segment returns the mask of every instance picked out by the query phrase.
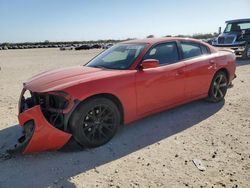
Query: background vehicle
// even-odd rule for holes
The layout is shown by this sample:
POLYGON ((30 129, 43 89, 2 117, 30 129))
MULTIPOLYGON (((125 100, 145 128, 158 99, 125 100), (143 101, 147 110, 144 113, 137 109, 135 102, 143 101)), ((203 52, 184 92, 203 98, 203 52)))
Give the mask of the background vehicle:
POLYGON ((243 58, 244 59, 250 58, 250 18, 248 19, 241 19, 226 21, 226 27, 223 33, 220 34, 212 43, 213 46, 230 48, 235 51, 236 55, 243 58))
POLYGON ((60 50, 73 50, 74 48, 74 47, 70 45, 71 46, 64 46, 60 47, 60 50))
POLYGON ((103 47, 103 49, 107 49, 113 46, 113 45, 114 44, 111 43, 103 45, 102 49, 103 47))
POLYGON ((102 46, 99 44, 93 44, 91 47, 91 49, 100 49, 102 46))
POLYGON ((75 47, 75 50, 88 50, 92 48, 88 45, 82 45, 78 47, 75 47))
POLYGON ((24 136, 21 140, 24 153, 58 149, 67 143, 72 135, 79 144, 89 147, 96 147, 106 143, 114 136, 120 124, 127 124, 146 116, 182 104, 195 100, 205 98, 212 102, 218 102, 224 99, 228 85, 235 77, 235 55, 229 51, 219 51, 207 44, 197 40, 184 38, 162 38, 156 39, 134 40, 120 43, 106 50, 90 61, 87 65, 61 69, 42 73, 32 78, 25 83, 20 97, 19 108, 19 124, 24 127, 24 136))

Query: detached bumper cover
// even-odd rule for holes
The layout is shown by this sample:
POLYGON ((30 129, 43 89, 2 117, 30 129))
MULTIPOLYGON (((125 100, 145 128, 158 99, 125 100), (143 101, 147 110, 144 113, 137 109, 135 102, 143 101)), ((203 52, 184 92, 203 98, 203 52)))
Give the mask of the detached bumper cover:
POLYGON ((19 120, 19 124, 23 127, 25 132, 25 127, 27 127, 27 124, 32 121, 34 127, 30 129, 31 131, 32 132, 29 131, 28 135, 23 142, 25 146, 23 146, 24 148, 22 152, 24 154, 52 150, 57 150, 61 148, 68 142, 72 135, 70 134, 60 130, 52 126, 46 119, 43 114, 39 105, 37 105, 19 114, 18 118, 19 120))

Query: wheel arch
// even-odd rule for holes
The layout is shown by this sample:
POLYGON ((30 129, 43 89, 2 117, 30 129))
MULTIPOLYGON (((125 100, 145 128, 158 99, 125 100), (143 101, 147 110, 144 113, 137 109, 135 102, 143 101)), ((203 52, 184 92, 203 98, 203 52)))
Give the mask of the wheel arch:
POLYGON ((229 76, 229 71, 224 67, 222 67, 220 68, 214 72, 214 73, 211 78, 208 90, 207 89, 208 93, 211 86, 213 79, 218 72, 224 72, 225 73, 228 80, 229 82, 230 74, 229 76))
POLYGON ((121 116, 121 122, 119 123, 123 124, 124 122, 124 108, 120 99, 116 96, 110 93, 98 93, 100 94, 96 94, 89 96, 86 98, 80 101, 79 102, 74 108, 74 109, 70 115, 69 120, 67 123, 67 128, 68 130, 69 126, 70 119, 72 116, 75 110, 82 104, 89 100, 91 100, 97 98, 102 98, 100 97, 108 99, 115 103, 116 107, 117 106, 121 116))
MULTIPOLYGON (((229 82, 229 76, 230 78, 229 71, 224 67, 219 68, 217 71, 216 70, 212 78, 210 86, 208 92, 208 97, 206 99, 207 101, 212 102, 218 102, 224 99, 225 95, 226 95, 227 89, 227 87, 230 83, 229 82), (224 88, 224 91, 220 91, 221 93, 223 92, 223 96, 222 94, 220 96, 222 97, 218 98, 217 99, 217 95, 216 93, 214 97, 213 90, 214 86, 214 82, 216 78, 217 73, 218 74, 221 73, 225 74, 227 81, 227 86, 223 86, 226 88, 225 90, 224 88)), ((218 91, 217 92, 218 94, 218 91)))
POLYGON ((230 79, 230 74, 228 70, 224 67, 223 67, 219 69, 215 72, 214 76, 219 72, 224 72, 226 75, 228 82, 230 79))

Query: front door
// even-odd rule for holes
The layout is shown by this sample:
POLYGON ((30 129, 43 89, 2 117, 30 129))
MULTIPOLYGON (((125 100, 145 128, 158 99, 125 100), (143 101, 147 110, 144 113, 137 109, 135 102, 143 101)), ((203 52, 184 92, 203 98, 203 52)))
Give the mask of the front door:
POLYGON ((180 60, 178 51, 177 46, 175 42, 169 42, 167 43, 159 44, 151 48, 148 52, 143 59, 157 59, 160 63, 159 67, 141 70, 136 73, 136 81, 137 103, 137 113, 140 115, 156 110, 160 108, 169 106, 179 102, 183 100, 185 96, 184 90, 185 82, 185 77, 184 72, 185 64, 178 61, 180 60))

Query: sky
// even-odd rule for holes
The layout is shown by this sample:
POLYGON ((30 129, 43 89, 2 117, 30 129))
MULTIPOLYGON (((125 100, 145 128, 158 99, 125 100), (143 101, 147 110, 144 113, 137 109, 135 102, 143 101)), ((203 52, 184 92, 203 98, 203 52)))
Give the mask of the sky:
POLYGON ((151 34, 157 37, 169 35, 205 33, 210 33, 217 32, 219 26, 225 27, 224 23, 226 20, 242 18, 250 18, 250 0, 0 0, 0 43, 7 42, 41 42, 46 40, 53 41, 77 41, 88 40, 111 39, 144 38, 151 34))

